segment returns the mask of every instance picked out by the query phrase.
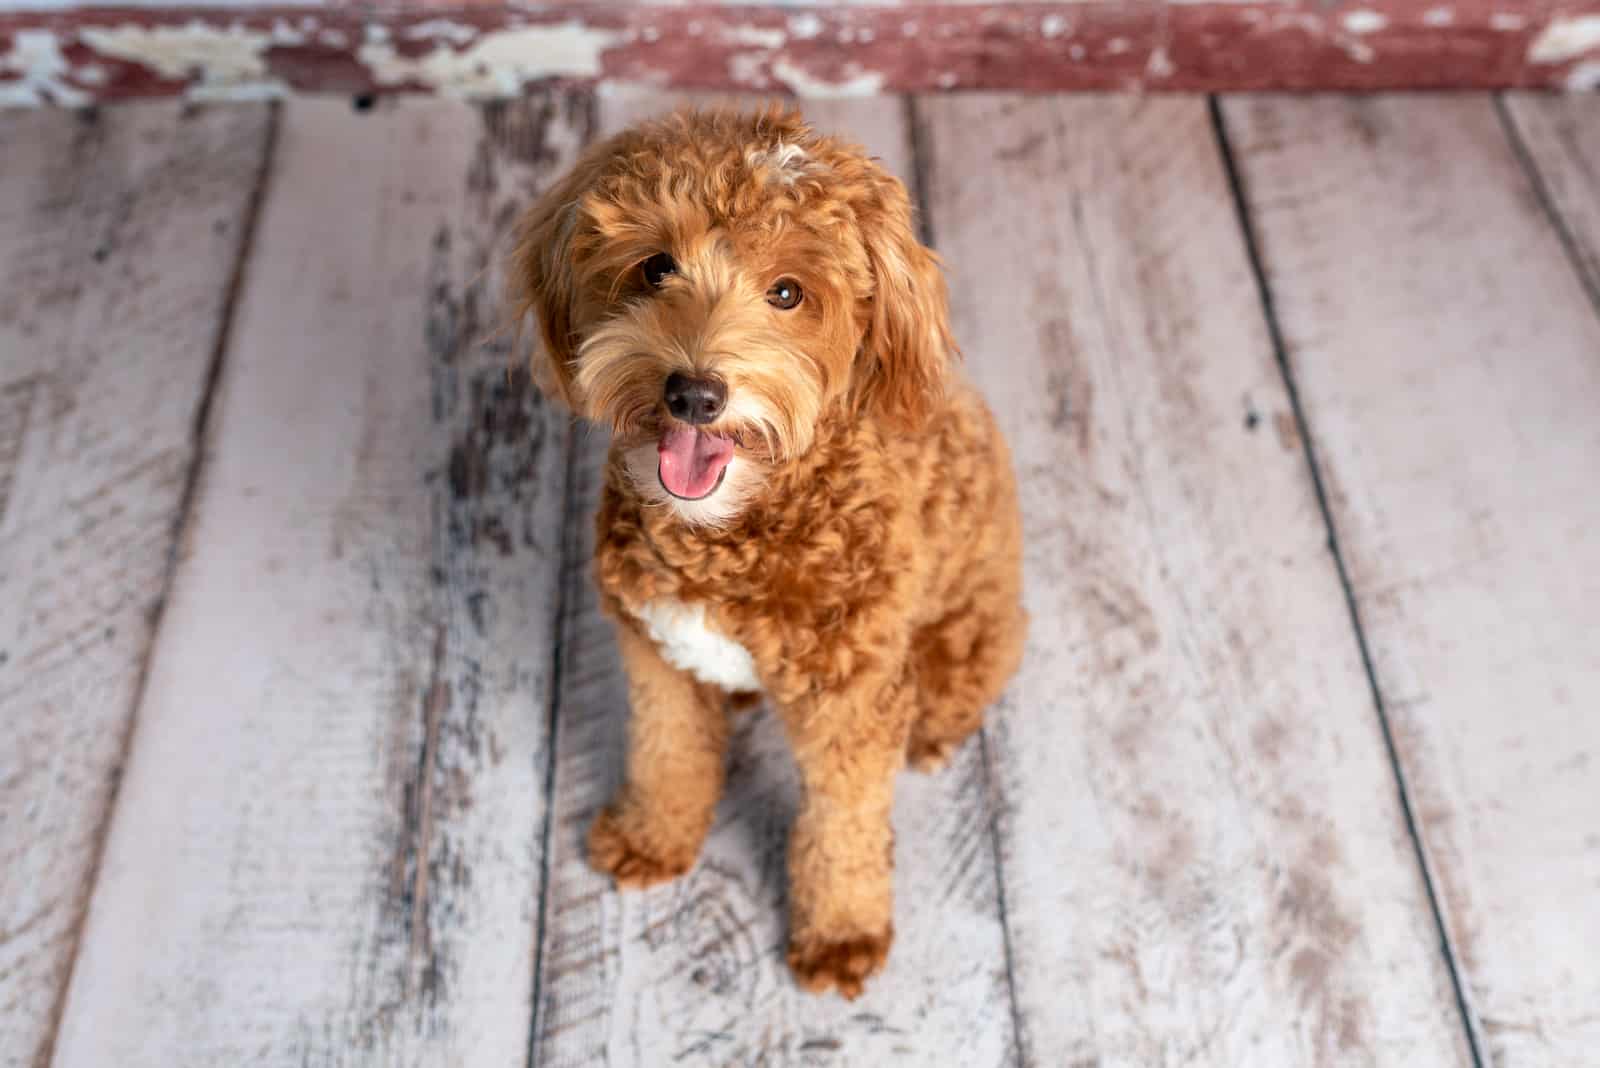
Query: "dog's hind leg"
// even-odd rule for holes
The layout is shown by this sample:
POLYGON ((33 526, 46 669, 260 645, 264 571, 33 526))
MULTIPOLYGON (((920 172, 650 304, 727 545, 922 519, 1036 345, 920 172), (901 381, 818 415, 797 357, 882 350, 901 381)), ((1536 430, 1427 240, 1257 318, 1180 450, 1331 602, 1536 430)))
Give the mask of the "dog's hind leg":
POLYGON ((907 762, 918 771, 938 771, 970 735, 981 727, 985 711, 998 697, 1021 662, 1027 620, 1015 592, 1002 586, 1001 591, 979 588, 947 615, 920 628, 912 638, 911 665, 916 687, 917 714, 907 745, 907 762))

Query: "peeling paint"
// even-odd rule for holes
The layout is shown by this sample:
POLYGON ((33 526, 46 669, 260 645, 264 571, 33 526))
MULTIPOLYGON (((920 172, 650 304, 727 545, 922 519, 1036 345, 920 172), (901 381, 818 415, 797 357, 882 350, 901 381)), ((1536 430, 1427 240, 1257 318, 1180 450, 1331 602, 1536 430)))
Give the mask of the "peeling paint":
POLYGON ((755 89, 766 89, 772 84, 766 72, 767 53, 761 52, 757 53, 737 53, 729 57, 729 73, 732 80, 740 86, 755 89))
POLYGON ((1342 23, 1347 31, 1354 34, 1368 34, 1380 31, 1388 25, 1388 19, 1383 15, 1373 10, 1355 10, 1343 15, 1342 23))
POLYGON ((1351 59, 1358 63, 1367 64, 1374 63, 1377 54, 1373 48, 1354 38, 1338 37, 1334 41, 1340 49, 1351 59))
POLYGON ((812 75, 786 58, 779 58, 772 63, 772 73, 799 96, 817 99, 842 98, 868 96, 880 92, 885 82, 885 77, 881 72, 861 70, 853 64, 848 64, 846 68, 855 72, 841 81, 829 81, 812 75))
POLYGON ((597 77, 601 72, 600 53, 621 38, 616 32, 592 29, 574 20, 561 24, 504 30, 483 35, 469 48, 459 51, 440 45, 422 57, 402 57, 388 42, 370 41, 359 49, 358 56, 378 85, 390 86, 413 83, 449 94, 476 98, 513 95, 529 82, 546 77, 597 77))
POLYGON ((1568 92, 1587 92, 1600 89, 1600 61, 1591 60, 1576 64, 1567 73, 1563 86, 1568 92))
POLYGON ((273 23, 271 31, 271 40, 274 45, 293 46, 304 44, 307 39, 306 33, 294 27, 286 20, 282 18, 276 18, 273 23))
POLYGON ((789 33, 797 39, 806 40, 814 38, 821 34, 824 27, 820 18, 810 13, 789 17, 788 22, 789 33))
POLYGON ((775 49, 784 45, 788 36, 781 30, 765 30, 745 25, 739 25, 730 28, 724 33, 725 39, 741 44, 770 49, 775 49))
POLYGON ((78 32, 79 40, 99 54, 136 63, 169 80, 195 79, 195 91, 262 81, 268 73, 262 54, 273 42, 272 34, 231 25, 226 30, 208 26, 196 20, 184 26, 149 27, 129 24, 113 28, 86 27, 78 32))
POLYGON ((442 18, 422 22, 405 30, 402 36, 408 40, 446 40, 458 45, 465 45, 476 39, 480 31, 474 26, 442 18))
POLYGON ((1591 87, 1600 57, 1600 0, 1561 0, 1560 10, 1502 0, 1160 0, 1137 6, 1057 0, 894 4, 812 3, 802 0, 762 5, 661 2, 635 6, 508 0, 502 7, 454 4, 323 6, 313 15, 296 5, 229 0, 185 9, 193 0, 134 0, 112 7, 89 7, 86 0, 13 0, 0 19, 0 104, 72 103, 187 92, 203 99, 274 96, 290 91, 432 91, 478 98, 514 96, 544 78, 723 91, 739 89, 832 96, 955 89, 1022 90, 1149 88, 1192 91, 1420 88, 1591 87))
POLYGON ((1587 15, 1576 17, 1555 17, 1529 47, 1528 60, 1537 64, 1554 64, 1580 57, 1600 46, 1600 15, 1587 15))
POLYGON ((89 94, 69 83, 66 78, 72 71, 53 33, 43 30, 22 30, 14 35, 10 51, 0 57, 0 72, 21 74, 19 79, 0 83, 0 106, 28 107, 51 103, 67 106, 82 106, 90 102, 89 94))

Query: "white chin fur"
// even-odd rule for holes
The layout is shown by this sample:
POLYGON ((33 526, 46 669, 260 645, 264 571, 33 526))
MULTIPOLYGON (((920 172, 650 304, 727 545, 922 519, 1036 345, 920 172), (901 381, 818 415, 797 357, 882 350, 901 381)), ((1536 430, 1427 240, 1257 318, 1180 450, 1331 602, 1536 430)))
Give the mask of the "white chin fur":
POLYGON ((738 514, 754 486, 755 472, 751 464, 736 454, 730 459, 720 483, 710 494, 697 500, 687 500, 673 496, 661 484, 659 476, 659 453, 656 444, 645 443, 628 450, 624 457, 627 472, 636 489, 647 502, 667 507, 687 522, 695 525, 718 526, 730 521, 738 514))

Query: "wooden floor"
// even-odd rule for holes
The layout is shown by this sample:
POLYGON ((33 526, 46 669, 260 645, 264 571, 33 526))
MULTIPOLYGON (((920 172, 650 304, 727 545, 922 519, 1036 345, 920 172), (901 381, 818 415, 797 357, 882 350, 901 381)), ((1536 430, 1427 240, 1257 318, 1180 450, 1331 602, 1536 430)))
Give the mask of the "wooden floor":
POLYGON ((905 776, 897 803, 898 939, 888 970, 858 1003, 800 995, 783 970, 783 850, 796 779, 767 716, 742 722, 725 804, 699 867, 673 887, 621 897, 584 865, 582 831, 618 779, 625 705, 615 652, 586 578, 601 441, 543 405, 492 338, 510 220, 590 140, 665 102, 661 97, 554 95, 491 110, 420 99, 358 112, 343 102, 0 113, 0 1064, 8 1068, 621 1065, 1238 1066, 1359 1065, 1593 1068, 1600 1032, 1600 97, 950 97, 814 104, 817 123, 854 133, 909 181, 950 270, 958 337, 1012 440, 1025 500, 1031 641, 1025 667, 982 735, 942 777, 905 776))

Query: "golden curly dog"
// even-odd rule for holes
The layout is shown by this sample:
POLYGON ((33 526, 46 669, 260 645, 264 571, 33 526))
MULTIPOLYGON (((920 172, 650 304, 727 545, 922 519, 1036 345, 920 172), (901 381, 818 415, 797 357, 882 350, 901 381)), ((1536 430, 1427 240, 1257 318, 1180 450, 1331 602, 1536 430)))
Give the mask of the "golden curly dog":
POLYGON ((917 240, 905 187, 854 146, 812 131, 797 114, 774 110, 753 114, 686 112, 638 126, 594 147, 524 218, 512 272, 516 314, 537 316, 545 347, 540 379, 579 414, 610 428, 613 438, 598 526, 596 573, 603 604, 616 623, 631 699, 626 783, 591 827, 590 863, 628 888, 681 876, 696 860, 721 790, 730 711, 765 693, 781 718, 802 775, 803 801, 790 841, 790 969, 804 988, 856 996, 885 960, 892 936, 892 788, 902 763, 933 770, 974 730, 1019 664, 1027 621, 1020 605, 1021 528, 1009 452, 981 398, 958 376, 939 261, 917 240))

